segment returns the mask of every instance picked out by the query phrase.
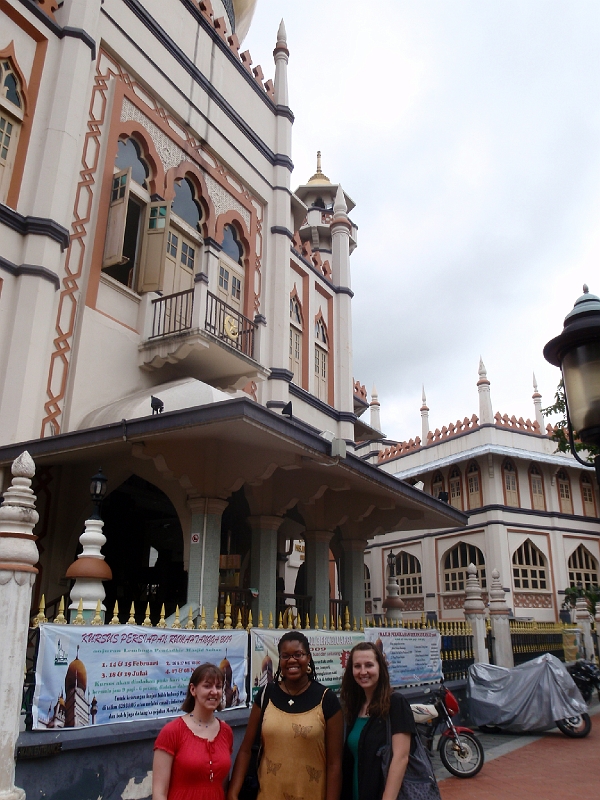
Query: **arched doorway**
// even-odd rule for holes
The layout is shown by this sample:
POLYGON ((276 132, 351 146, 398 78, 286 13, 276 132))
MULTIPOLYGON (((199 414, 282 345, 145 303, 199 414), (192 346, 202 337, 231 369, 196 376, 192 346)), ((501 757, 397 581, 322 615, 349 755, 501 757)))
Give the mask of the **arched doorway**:
POLYGON ((101 513, 104 520, 104 533, 108 539, 102 550, 113 573, 113 579, 105 583, 107 616, 112 615, 114 603, 118 599, 120 620, 125 623, 129 617, 131 602, 135 603, 137 623, 143 621, 146 604, 150 603, 152 621, 156 624, 163 602, 167 616, 173 613, 177 605, 182 606, 186 603, 187 581, 183 558, 183 533, 176 510, 166 494, 152 484, 133 474, 104 500, 101 513))

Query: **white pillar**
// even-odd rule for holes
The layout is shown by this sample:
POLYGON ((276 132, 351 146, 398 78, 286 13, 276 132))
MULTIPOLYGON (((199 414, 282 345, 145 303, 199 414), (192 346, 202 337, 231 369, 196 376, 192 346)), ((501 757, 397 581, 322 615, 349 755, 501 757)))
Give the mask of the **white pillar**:
POLYGON ((422 394, 422 405, 420 409, 422 422, 421 441, 421 445, 424 446, 428 443, 429 423, 429 409, 426 402, 426 398, 425 391, 423 385, 422 394))
POLYGON ((35 470, 35 465, 30 455, 25 451, 12 463, 13 482, 4 494, 4 502, 0 509, 0 640, 1 644, 0 655, 0 800, 25 800, 25 793, 14 785, 15 763, 14 759, 16 742, 18 737, 32 588, 37 570, 34 566, 40 558, 32 531, 39 518, 35 508, 35 497, 30 487, 35 470))
MULTIPOLYGON (((353 412, 352 322, 351 297, 347 292, 339 292, 335 298, 334 328, 335 332, 334 339, 336 343, 334 364, 335 381, 334 407, 340 411, 353 412)), ((333 210, 333 218, 331 224, 332 250, 332 280, 335 285, 349 290, 351 286, 350 253, 350 243, 351 223, 348 217, 346 201, 341 185, 338 185, 333 210)), ((343 421, 339 425, 339 436, 350 440, 354 438, 353 422, 343 421)))
POLYGON ((582 633, 582 641, 584 649, 584 657, 591 661, 595 660, 595 653, 591 631, 591 619, 587 601, 584 596, 577 597, 575 612, 575 623, 582 633))
POLYGON ((487 377, 485 365, 480 357, 479 370, 479 379, 477 384, 479 395, 479 425, 494 423, 493 413, 490 390, 490 383, 487 377))
POLYGON ((492 630, 492 641, 493 661, 495 665, 510 668, 514 667, 514 662, 509 619, 509 609, 506 603, 504 590, 501 583, 499 571, 495 568, 492 572, 492 580, 489 592, 490 618, 492 630))
POLYGON ((473 635, 473 649, 475 662, 482 663, 489 663, 489 657, 485 639, 486 639, 485 608, 482 598, 482 590, 477 575, 477 570, 474 564, 471 563, 467 568, 468 578, 466 584, 466 597, 464 605, 464 612, 466 621, 470 623, 473 635))
POLYGON ((72 612, 78 610, 80 600, 82 604, 82 614, 87 623, 93 619, 99 600, 101 604, 101 618, 104 622, 106 609, 103 603, 105 596, 103 581, 112 579, 112 572, 101 552, 101 547, 107 542, 102 530, 104 523, 100 518, 91 518, 85 521, 85 528, 79 539, 83 548, 82 552, 67 570, 66 577, 76 579, 70 593, 71 603, 69 608, 72 612))
POLYGON ((378 431, 382 431, 380 417, 380 404, 378 399, 378 395, 375 384, 373 384, 370 406, 370 423, 371 427, 378 431))
POLYGON ((544 432, 544 425, 545 421, 544 417, 542 413, 542 402, 541 404, 542 397, 538 390, 538 386, 534 372, 533 377, 533 384, 534 392, 532 396, 535 412, 535 419, 538 423, 540 427, 540 432, 544 432))

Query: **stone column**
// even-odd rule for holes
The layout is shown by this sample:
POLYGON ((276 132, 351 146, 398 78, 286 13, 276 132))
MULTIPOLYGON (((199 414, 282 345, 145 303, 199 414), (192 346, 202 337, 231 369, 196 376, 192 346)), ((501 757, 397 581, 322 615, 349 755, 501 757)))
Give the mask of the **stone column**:
POLYGON ((584 649, 584 657, 591 661, 595 660, 595 653, 591 630, 591 620, 587 600, 584 596, 579 596, 576 601, 575 616, 575 623, 582 633, 582 642, 584 649))
POLYGON ((492 642, 493 664, 509 668, 514 667, 514 662, 509 619, 509 609, 506 603, 504 590, 501 583, 499 571, 495 568, 492 572, 492 580, 489 592, 490 604, 490 618, 492 630, 492 642))
POLYGON ((312 625, 316 613, 321 621, 324 615, 329 619, 330 611, 329 558, 329 544, 333 535, 333 531, 305 531, 303 535, 305 542, 305 563, 307 594, 312 597, 311 604, 310 620, 312 625))
POLYGON ((221 531, 221 517, 228 504, 224 499, 194 497, 188 500, 188 506, 192 512, 190 533, 187 602, 191 604, 194 618, 200 614, 203 605, 205 609, 207 620, 212 620, 218 601, 221 531))
POLYGON ((35 509, 35 497, 30 487, 36 466, 26 450, 13 462, 11 470, 13 477, 12 484, 4 494, 4 502, 0 509, 0 640, 2 644, 0 651, 0 799, 5 800, 25 800, 25 792, 14 786, 15 764, 15 747, 18 736, 32 589, 37 571, 34 565, 38 562, 39 555, 32 531, 38 520, 38 515, 35 509))
POLYGON ((254 620, 258 620, 260 611, 263 611, 263 620, 268 620, 269 612, 272 612, 275 621, 276 605, 277 549, 277 532, 283 521, 281 517, 275 516, 260 515, 248 517, 248 521, 252 528, 251 561, 251 586, 258 590, 258 597, 252 601, 252 611, 254 620))
POLYGON ((341 576, 340 574, 342 595, 343 599, 349 603, 350 621, 355 617, 358 623, 360 617, 365 618, 364 575, 364 553, 366 546, 366 541, 359 539, 342 539, 341 576))
POLYGON ((387 596, 383 604, 383 608, 386 609, 386 616, 388 620, 402 622, 402 612, 404 604, 399 594, 399 585, 395 574, 390 573, 386 587, 387 596))
POLYGON ((467 569, 468 577, 466 585, 466 597, 464 605, 465 620, 471 624, 473 635, 473 649, 475 662, 484 663, 489 663, 489 658, 486 643, 485 607, 482 598, 482 590, 477 575, 477 570, 474 564, 470 564, 467 569))
POLYGON ((98 600, 101 604, 100 617, 104 623, 106 608, 103 603, 105 596, 103 581, 112 579, 112 572, 101 552, 101 548, 107 541, 102 531, 104 523, 100 518, 91 518, 85 521, 85 529, 79 539, 83 547, 82 552, 68 569, 65 577, 76 579, 70 593, 71 602, 69 609, 73 612, 77 612, 80 600, 82 601, 82 615, 87 623, 94 618, 98 600))

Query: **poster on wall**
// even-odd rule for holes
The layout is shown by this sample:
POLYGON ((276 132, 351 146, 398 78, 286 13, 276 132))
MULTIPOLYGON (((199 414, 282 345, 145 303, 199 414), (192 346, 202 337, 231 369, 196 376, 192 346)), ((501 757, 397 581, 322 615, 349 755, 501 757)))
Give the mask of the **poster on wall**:
POLYGON ((440 681, 442 676, 442 664, 440 654, 440 633, 434 629, 408 629, 368 628, 365 632, 365 640, 374 643, 383 653, 387 663, 390 675, 390 680, 393 687, 399 687, 440 681))
POLYGON ((177 714, 185 697, 190 675, 198 665, 208 661, 221 667, 225 674, 223 710, 247 704, 245 684, 248 642, 247 631, 229 630, 214 631, 158 629, 128 626, 82 627, 45 624, 40 627, 40 635, 33 706, 33 727, 38 730, 75 727, 154 718, 177 714))
MULTIPOLYGON (((318 681, 335 691, 340 691, 342 676, 352 647, 359 642, 364 641, 364 633, 356 631, 302 630, 309 641, 314 662, 318 681)), ((284 629, 255 629, 251 630, 250 679, 252 700, 262 686, 273 680, 279 664, 277 645, 281 636, 289 632, 284 629)))

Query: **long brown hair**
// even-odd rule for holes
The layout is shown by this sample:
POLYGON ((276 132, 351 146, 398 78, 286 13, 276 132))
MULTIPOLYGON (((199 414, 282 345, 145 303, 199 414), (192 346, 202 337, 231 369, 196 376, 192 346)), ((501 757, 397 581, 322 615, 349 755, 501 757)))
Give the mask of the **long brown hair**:
POLYGON ((387 665, 382 653, 376 645, 371 642, 362 642, 354 646, 349 657, 342 680, 341 693, 341 699, 347 723, 353 723, 358 716, 360 709, 366 698, 364 690, 356 681, 353 674, 353 657, 356 651, 371 651, 379 666, 379 679, 367 711, 370 717, 384 717, 389 714, 392 692, 387 665))
POLYGON ((194 710, 195 704, 195 699, 190 690, 191 685, 196 687, 205 680, 208 680, 215 684, 224 686, 224 675, 222 670, 214 664, 206 662, 195 669, 190 678, 188 685, 186 697, 181 707, 182 711, 190 713, 194 710))

